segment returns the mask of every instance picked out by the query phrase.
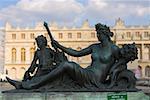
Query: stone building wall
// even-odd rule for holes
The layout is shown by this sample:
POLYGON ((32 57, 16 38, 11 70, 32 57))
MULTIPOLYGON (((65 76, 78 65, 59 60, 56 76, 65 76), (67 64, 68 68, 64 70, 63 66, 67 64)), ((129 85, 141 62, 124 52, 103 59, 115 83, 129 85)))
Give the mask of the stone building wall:
MULTIPOLYGON (((14 28, 8 23, 6 23, 5 32, 5 63, 4 72, 9 76, 14 79, 22 79, 23 73, 27 70, 31 63, 33 56, 33 48, 35 51, 37 47, 34 38, 41 34, 42 34, 47 37, 49 46, 51 47, 49 38, 47 33, 44 27, 43 28, 43 23, 39 23, 34 27, 36 28, 18 28, 20 27, 14 28), (21 61, 22 58, 25 58, 25 61, 21 61), (21 55, 26 57, 21 57, 21 55)), ((123 44, 136 42, 139 52, 138 57, 140 58, 134 63, 129 63, 130 69, 136 69, 137 66, 140 65, 142 66, 143 77, 147 77, 149 76, 145 73, 150 73, 150 62, 150 26, 125 26, 123 21, 121 19, 117 19, 115 25, 111 27, 111 31, 115 32, 114 33, 114 37, 112 39, 116 45, 120 46, 120 48, 123 44)), ((81 27, 77 28, 73 27, 74 28, 68 28, 66 27, 60 28, 55 25, 49 25, 52 27, 50 27, 52 34, 57 41, 61 44, 67 47, 69 47, 78 50, 82 49, 90 45, 91 44, 98 42, 97 41, 96 33, 94 27, 90 27, 90 26, 87 20, 86 20, 81 27)), ((68 59, 74 61, 78 63, 83 67, 89 66, 88 65, 92 62, 91 61, 90 55, 83 57, 78 58, 76 57, 72 57, 67 55, 68 59)))

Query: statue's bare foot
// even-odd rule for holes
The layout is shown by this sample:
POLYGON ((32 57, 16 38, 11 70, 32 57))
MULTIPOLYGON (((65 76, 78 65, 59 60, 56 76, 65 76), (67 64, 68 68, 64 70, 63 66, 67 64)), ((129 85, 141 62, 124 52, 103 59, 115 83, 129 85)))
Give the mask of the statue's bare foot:
POLYGON ((13 80, 7 77, 6 76, 7 81, 17 89, 21 89, 22 87, 21 82, 13 80))

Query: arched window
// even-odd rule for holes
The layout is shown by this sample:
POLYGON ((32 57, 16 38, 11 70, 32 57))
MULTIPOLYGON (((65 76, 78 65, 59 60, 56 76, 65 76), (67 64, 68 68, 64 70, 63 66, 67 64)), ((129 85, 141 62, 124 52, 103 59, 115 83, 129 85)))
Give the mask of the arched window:
POLYGON ((12 50, 12 62, 15 63, 16 61, 16 49, 14 47, 12 50))
POLYGON ((146 66, 145 71, 145 75, 146 77, 150 77, 150 66, 148 66, 150 65, 146 66))
POLYGON ((16 68, 13 67, 10 71, 9 73, 11 74, 9 75, 12 79, 16 79, 16 68))
POLYGON ((25 62, 26 59, 24 58, 26 58, 25 53, 26 53, 24 48, 21 48, 21 62, 25 62))
POLYGON ((34 48, 30 48, 30 61, 32 61, 34 55, 35 49, 34 48))
POLYGON ((149 48, 145 46, 144 50, 141 52, 144 52, 144 54, 143 57, 144 55, 143 59, 145 60, 149 60, 150 53, 149 48))
POLYGON ((22 79, 26 70, 24 67, 21 67, 20 72, 20 78, 22 79))

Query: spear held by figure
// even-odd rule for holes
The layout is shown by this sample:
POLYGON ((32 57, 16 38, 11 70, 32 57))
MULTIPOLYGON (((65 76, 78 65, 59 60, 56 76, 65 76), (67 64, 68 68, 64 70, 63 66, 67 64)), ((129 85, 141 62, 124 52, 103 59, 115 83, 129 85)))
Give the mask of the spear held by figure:
MULTIPOLYGON (((47 23, 45 22, 44 21, 44 25, 50 37, 51 42, 55 41, 52 35, 47 23)), ((52 45, 53 47, 56 51, 57 53, 58 51, 58 50, 56 46, 54 45, 52 45)))
POLYGON ((60 52, 56 46, 52 44, 54 43, 52 42, 56 42, 53 37, 47 23, 45 22, 44 21, 44 25, 50 37, 50 38, 52 45, 53 49, 54 48, 56 52, 56 56, 55 61, 56 59, 57 64, 59 64, 64 61, 68 61, 67 57, 65 56, 64 52, 60 52))

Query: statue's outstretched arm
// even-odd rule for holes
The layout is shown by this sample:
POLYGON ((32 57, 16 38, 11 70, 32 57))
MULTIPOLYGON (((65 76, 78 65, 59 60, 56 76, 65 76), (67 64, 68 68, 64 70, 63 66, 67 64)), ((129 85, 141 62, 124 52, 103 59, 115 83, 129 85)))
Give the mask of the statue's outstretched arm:
POLYGON ((31 78, 30 73, 34 74, 33 73, 36 67, 36 62, 38 58, 36 52, 35 52, 33 60, 30 67, 29 68, 25 73, 23 79, 23 81, 30 80, 31 78))
POLYGON ((33 73, 36 67, 36 63, 38 59, 37 52, 37 50, 34 55, 34 57, 32 61, 31 65, 28 70, 29 72, 33 73))
POLYGON ((54 45, 60 49, 64 52, 68 54, 69 55, 76 57, 79 57, 84 56, 90 54, 91 54, 92 50, 92 45, 79 51, 69 48, 65 47, 61 45, 56 41, 54 40, 52 43, 52 45, 54 45))

